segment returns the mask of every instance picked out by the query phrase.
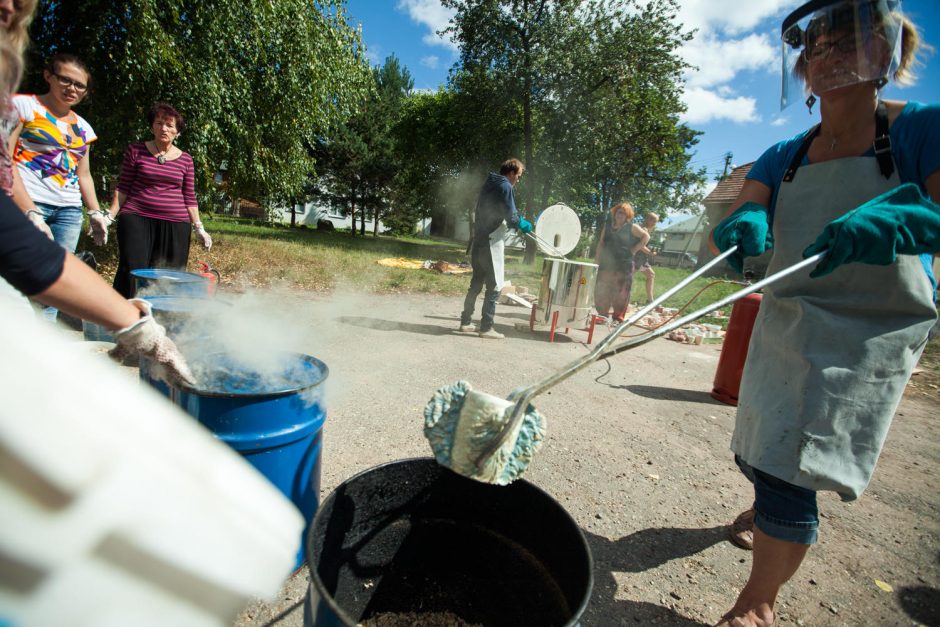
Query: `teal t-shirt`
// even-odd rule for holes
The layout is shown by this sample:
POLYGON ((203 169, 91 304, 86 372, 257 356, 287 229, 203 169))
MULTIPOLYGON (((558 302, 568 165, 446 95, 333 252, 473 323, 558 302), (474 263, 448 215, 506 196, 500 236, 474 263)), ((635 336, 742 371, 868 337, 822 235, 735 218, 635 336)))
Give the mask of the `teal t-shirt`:
MULTIPOLYGON (((925 104, 909 101, 891 126, 889 131, 892 147, 892 153, 901 183, 916 183, 927 196, 926 179, 940 169, 940 103, 925 104)), ((761 182, 773 191, 770 208, 771 223, 778 193, 784 174, 810 128, 792 138, 779 142, 763 153, 753 166, 745 178, 761 182)), ((925 270, 936 289, 936 281, 932 271, 932 254, 920 256, 925 270)), ((874 149, 870 147, 863 156, 874 156, 874 149)), ((805 157, 800 165, 807 165, 810 161, 805 157)))

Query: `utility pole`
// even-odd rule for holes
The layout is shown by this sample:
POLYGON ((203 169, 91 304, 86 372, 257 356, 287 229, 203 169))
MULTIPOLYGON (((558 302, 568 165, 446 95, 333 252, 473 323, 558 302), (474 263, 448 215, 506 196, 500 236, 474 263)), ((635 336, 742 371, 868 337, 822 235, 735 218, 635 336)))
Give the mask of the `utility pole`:
MULTIPOLYGON (((679 266, 690 248, 695 235, 701 227, 703 221, 706 216, 706 212, 703 207, 695 227, 692 232, 691 236, 686 244, 682 254, 678 259, 675 267, 679 267, 679 266)), ((727 176, 733 157, 733 153, 729 151, 724 154, 725 161, 723 173, 718 180, 719 182, 727 176)))

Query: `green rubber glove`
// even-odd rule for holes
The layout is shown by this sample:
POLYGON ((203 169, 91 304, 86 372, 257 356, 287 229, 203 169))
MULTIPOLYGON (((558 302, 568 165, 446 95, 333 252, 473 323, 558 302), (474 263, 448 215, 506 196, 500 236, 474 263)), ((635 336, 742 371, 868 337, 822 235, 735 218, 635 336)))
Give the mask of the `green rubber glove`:
POLYGON ((520 218, 518 226, 518 230, 525 234, 530 233, 533 229, 533 225, 529 221, 524 218, 520 218))
POLYGON ((770 231, 767 209, 758 203, 752 202, 746 202, 730 215, 720 222, 713 231, 713 239, 717 247, 723 252, 734 246, 738 246, 738 250, 725 260, 739 273, 743 271, 743 261, 745 257, 758 256, 773 248, 773 237, 770 231))
POLYGON ((863 204, 828 224, 814 242, 802 252, 805 258, 827 249, 829 253, 818 263, 810 275, 814 278, 826 275, 845 263, 858 262, 876 265, 891 265, 899 254, 912 255, 940 252, 940 206, 925 197, 916 184, 909 183, 900 186, 863 204))

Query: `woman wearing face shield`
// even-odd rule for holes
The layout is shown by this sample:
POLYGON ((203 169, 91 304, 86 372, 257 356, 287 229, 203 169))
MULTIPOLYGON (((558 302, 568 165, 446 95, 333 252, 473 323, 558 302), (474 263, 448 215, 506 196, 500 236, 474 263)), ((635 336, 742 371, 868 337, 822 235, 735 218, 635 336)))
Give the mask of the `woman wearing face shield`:
POLYGON ((940 247, 940 135, 940 105, 880 100, 879 92, 888 80, 907 80, 920 42, 915 26, 903 16, 897 0, 842 0, 825 4, 817 0, 797 9, 785 20, 782 31, 785 58, 784 107, 793 99, 795 86, 810 108, 819 100, 821 124, 767 150, 754 165, 730 214, 712 231, 713 244, 722 251, 738 246, 730 262, 740 270, 745 258, 774 249, 768 274, 825 250, 827 254, 811 272, 794 273, 767 288, 750 342, 732 444, 736 462, 755 487, 754 508, 738 518, 736 531, 752 530, 754 558, 749 580, 719 625, 772 625, 774 604, 782 585, 795 573, 818 534, 817 491, 836 491, 845 502, 856 499, 867 486, 905 385, 937 319, 930 260, 940 247))

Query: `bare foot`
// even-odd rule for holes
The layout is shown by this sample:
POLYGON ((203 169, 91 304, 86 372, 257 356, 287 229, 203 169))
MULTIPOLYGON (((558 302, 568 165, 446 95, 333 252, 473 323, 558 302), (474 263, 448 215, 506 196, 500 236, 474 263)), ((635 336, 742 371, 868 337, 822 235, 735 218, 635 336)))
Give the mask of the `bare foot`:
POLYGON ((762 604, 756 608, 748 610, 740 609, 733 609, 724 615, 715 627, 772 627, 775 623, 774 613, 767 604, 762 604))

